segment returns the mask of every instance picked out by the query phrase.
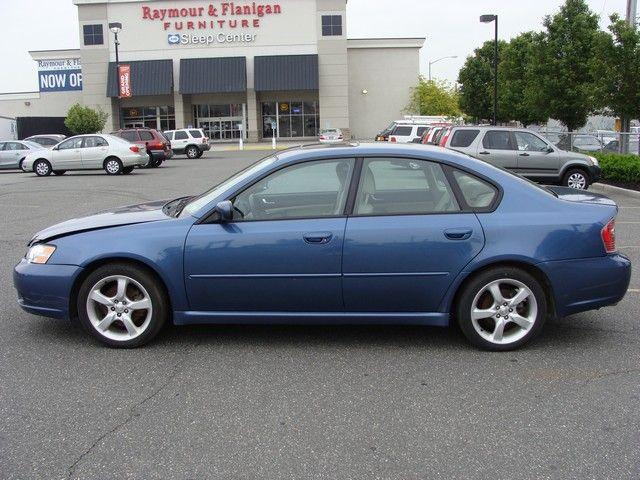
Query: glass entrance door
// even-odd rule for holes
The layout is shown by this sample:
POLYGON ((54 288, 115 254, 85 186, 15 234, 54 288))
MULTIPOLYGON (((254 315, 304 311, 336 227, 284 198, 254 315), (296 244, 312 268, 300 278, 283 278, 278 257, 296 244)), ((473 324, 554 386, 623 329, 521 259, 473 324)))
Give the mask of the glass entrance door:
POLYGON ((203 129, 206 135, 214 142, 218 142, 231 141, 239 139, 241 135, 241 131, 239 127, 243 122, 243 117, 210 117, 208 118, 199 118, 197 123, 199 128, 203 129))

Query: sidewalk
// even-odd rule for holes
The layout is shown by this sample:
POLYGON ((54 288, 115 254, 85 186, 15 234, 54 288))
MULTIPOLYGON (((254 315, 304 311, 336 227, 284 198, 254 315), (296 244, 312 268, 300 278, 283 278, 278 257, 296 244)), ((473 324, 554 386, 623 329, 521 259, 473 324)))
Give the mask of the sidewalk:
MULTIPOLYGON (((249 143, 245 142, 243 150, 250 151, 268 151, 272 150, 272 143, 270 142, 265 142, 249 143)), ((211 143, 211 151, 239 151, 239 147, 238 143, 211 143)), ((278 150, 282 150, 307 144, 314 143, 312 142, 278 142, 276 149, 278 150)))

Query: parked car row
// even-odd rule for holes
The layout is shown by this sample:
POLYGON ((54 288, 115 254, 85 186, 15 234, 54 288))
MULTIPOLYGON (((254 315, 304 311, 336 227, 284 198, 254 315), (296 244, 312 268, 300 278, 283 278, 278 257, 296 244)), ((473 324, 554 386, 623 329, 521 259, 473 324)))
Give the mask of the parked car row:
MULTIPOLYGON (((566 151, 548 139, 535 132, 520 128, 485 126, 455 126, 450 123, 440 122, 429 124, 399 121, 388 128, 387 140, 391 143, 411 143, 440 146, 466 154, 491 164, 514 172, 539 183, 558 184, 581 190, 586 189, 600 178, 601 170, 596 158, 578 152, 566 151)), ((586 152, 594 145, 585 135, 575 137, 576 144, 583 145, 586 152)), ((385 136, 381 134, 377 136, 378 141, 384 141, 385 136)), ((558 137, 559 145, 564 145, 561 141, 564 137, 558 137)), ((598 150, 603 147, 599 144, 598 150)))
POLYGON ((0 141, 0 169, 18 169, 28 172, 33 171, 37 176, 61 175, 70 170, 84 170, 103 169, 110 175, 131 173, 135 167, 156 168, 175 154, 183 154, 192 159, 201 157, 204 152, 210 149, 209 140, 201 129, 186 129, 174 130, 162 133, 154 129, 142 128, 120 129, 110 134, 79 135, 68 138, 63 135, 36 135, 20 141, 0 141))

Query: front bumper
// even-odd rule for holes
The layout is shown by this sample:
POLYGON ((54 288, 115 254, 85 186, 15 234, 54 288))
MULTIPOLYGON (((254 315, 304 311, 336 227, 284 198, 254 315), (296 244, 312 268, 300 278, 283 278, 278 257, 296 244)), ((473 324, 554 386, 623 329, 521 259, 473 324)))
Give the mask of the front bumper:
POLYGON ((593 165, 589 167, 589 173, 591 178, 591 182, 597 182, 601 177, 601 170, 600 166, 593 165))
POLYGON ((32 264, 23 259, 14 267, 13 278, 18 297, 18 302, 22 309, 32 314, 61 319, 66 319, 70 318, 69 307, 73 284, 82 270, 82 267, 71 265, 32 264))
POLYGON ((556 314, 561 317, 616 304, 621 301, 627 292, 629 286, 631 274, 631 261, 622 254, 613 254, 594 258, 546 262, 538 264, 550 280, 555 299, 556 314))

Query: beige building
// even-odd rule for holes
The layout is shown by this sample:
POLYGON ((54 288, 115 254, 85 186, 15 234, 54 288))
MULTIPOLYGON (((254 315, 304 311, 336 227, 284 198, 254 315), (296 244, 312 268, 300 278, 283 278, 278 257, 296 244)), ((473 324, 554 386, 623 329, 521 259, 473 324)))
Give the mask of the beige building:
POLYGON ((339 128, 355 138, 370 138, 392 121, 402 116, 419 75, 419 51, 424 43, 424 38, 352 39, 346 35, 346 0, 275 0, 271 3, 248 1, 200 1, 73 0, 79 9, 80 50, 53 50, 29 52, 38 64, 39 92, 0 94, 0 115, 12 117, 64 117, 69 106, 77 102, 104 110, 110 115, 106 130, 144 126, 163 130, 192 126, 202 127, 213 141, 231 141, 241 136, 253 142, 275 135, 282 139, 314 138, 323 128, 339 128), (122 25, 118 35, 118 65, 129 65, 130 98, 121 91, 116 60, 115 36, 110 28, 114 23, 122 25))

